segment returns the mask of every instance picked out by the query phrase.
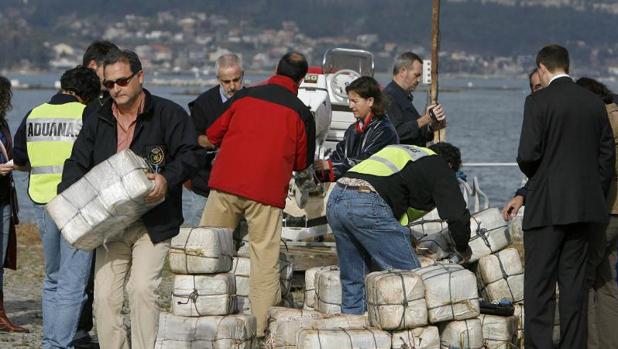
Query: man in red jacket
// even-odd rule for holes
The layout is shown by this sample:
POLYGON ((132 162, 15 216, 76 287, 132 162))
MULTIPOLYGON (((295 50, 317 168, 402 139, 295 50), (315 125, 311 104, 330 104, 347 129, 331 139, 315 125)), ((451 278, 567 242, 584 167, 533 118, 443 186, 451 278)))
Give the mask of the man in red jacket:
POLYGON ((247 220, 250 240, 249 249, 251 261, 250 282, 250 299, 252 312, 257 317, 257 336, 263 336, 269 307, 280 303, 279 272, 278 265, 282 216, 292 171, 304 170, 312 164, 315 150, 315 122, 308 108, 296 97, 299 84, 307 73, 308 65, 304 56, 296 52, 290 52, 283 56, 278 64, 276 72, 265 84, 238 91, 227 103, 225 111, 207 131, 208 142, 221 149, 214 161, 209 183, 211 191, 199 225, 235 228, 243 216, 247 220))

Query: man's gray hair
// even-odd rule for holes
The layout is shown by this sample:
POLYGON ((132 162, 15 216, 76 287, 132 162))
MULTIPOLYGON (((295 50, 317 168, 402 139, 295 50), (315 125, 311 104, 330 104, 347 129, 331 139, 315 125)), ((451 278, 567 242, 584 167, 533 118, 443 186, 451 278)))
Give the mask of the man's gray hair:
POLYGON ((224 54, 217 58, 216 62, 215 63, 215 70, 218 77, 219 71, 220 69, 225 68, 236 66, 240 67, 241 72, 243 71, 242 62, 239 56, 235 54, 229 53, 228 54, 224 54))
POLYGON ((416 54, 412 52, 408 51, 400 54, 395 60, 393 71, 393 75, 397 75, 402 69, 410 69, 414 61, 417 61, 422 64, 422 59, 416 54))

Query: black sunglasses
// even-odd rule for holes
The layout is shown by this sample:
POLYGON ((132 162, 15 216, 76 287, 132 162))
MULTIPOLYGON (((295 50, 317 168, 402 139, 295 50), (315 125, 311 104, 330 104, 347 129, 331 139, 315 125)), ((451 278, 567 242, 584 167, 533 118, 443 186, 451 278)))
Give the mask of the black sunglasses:
POLYGON ((110 90, 114 88, 114 85, 117 85, 121 87, 126 87, 134 76, 139 73, 139 71, 134 73, 131 76, 114 80, 104 80, 103 85, 106 89, 110 90))

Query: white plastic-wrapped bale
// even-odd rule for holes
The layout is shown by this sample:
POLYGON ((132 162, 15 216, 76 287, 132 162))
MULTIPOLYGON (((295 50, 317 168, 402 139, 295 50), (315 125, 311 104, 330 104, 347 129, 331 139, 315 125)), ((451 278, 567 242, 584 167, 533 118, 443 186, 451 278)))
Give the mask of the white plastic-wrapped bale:
POLYGON ((441 348, 444 349, 460 348, 473 349, 479 349, 484 348, 483 334, 481 326, 481 321, 477 318, 464 320, 453 321, 440 325, 440 334, 441 348))
POLYGON ((234 254, 233 238, 231 229, 223 228, 198 227, 196 228, 181 228, 179 233, 176 237, 172 238, 169 253, 169 263, 171 271, 180 274, 199 274, 222 273, 228 272, 232 267, 232 261, 234 254))
POLYGON ((480 288, 481 294, 488 302, 495 302, 506 299, 512 302, 517 302, 522 301, 524 297, 523 292, 524 273, 519 254, 515 248, 508 248, 494 254, 481 257, 479 261, 476 273, 480 288))
POLYGON ((476 261, 483 256, 489 255, 503 249, 511 243, 508 227, 501 214, 498 208, 490 208, 478 212, 472 215, 470 222, 471 236, 469 243, 472 253, 468 262, 471 263, 476 261))
POLYGON ((517 325, 517 316, 508 316, 510 317, 481 314, 479 317, 481 324, 484 342, 487 349, 511 349, 516 345, 517 325))
POLYGON ((444 321, 469 319, 478 317, 480 310, 476 278, 473 273, 456 264, 436 264, 436 265, 418 269, 414 271, 422 277, 425 287, 425 296, 430 323, 436 323, 444 321))
POLYGON ((374 272, 367 275, 365 281, 369 320, 371 326, 379 328, 383 330, 399 330, 410 329, 427 325, 427 306, 425 300, 425 288, 421 277, 413 271, 395 270, 389 270, 387 271, 374 272))
POLYGON ((417 236, 421 235, 429 235, 437 233, 447 228, 447 223, 439 217, 438 211, 434 208, 422 217, 416 220, 409 224, 411 230, 413 235, 417 236))
POLYGON ((315 294, 315 309, 323 313, 329 314, 340 313, 341 311, 341 305, 342 295, 339 268, 336 266, 330 266, 321 270, 316 273, 314 282, 315 294))
POLYGON ((233 275, 229 274, 199 275, 182 275, 178 274, 174 276, 174 286, 172 296, 172 313, 179 316, 187 316, 228 315, 236 311, 235 298, 235 283, 233 275))
POLYGON ((313 267, 305 271, 305 277, 304 304, 304 309, 313 309, 315 305, 315 275, 320 271, 328 267, 313 267))
POLYGON ((440 338, 438 328, 435 326, 428 326, 424 327, 419 327, 414 329, 394 332, 392 334, 392 340, 391 349, 408 349, 412 348, 419 349, 440 349, 440 338))
POLYGON ((256 320, 254 316, 245 314, 239 315, 196 317, 184 317, 178 316, 168 313, 161 313, 159 323, 158 333, 155 345, 155 349, 194 349, 198 348, 202 349, 257 349, 258 346, 256 338, 256 320))
POLYGON ((296 348, 297 333, 302 329, 362 329, 368 327, 369 324, 367 316, 359 315, 333 314, 323 314, 313 310, 294 309, 279 307, 272 307, 269 311, 268 338, 269 348, 286 349, 296 348))
POLYGON ((150 204, 144 203, 144 197, 151 191, 154 186, 153 182, 147 178, 146 173, 149 167, 144 159, 127 149, 116 154, 95 166, 79 180, 49 202, 46 207, 49 214, 58 227, 66 241, 77 249, 90 250, 95 249, 111 238, 122 233, 129 226, 136 221, 144 214, 162 201, 150 204))
MULTIPOLYGON (((236 282, 237 306, 237 311, 243 313, 250 312, 250 303, 249 299, 250 289, 250 276, 251 262, 247 252, 246 254, 244 249, 239 251, 239 256, 234 257, 230 274, 233 274, 236 282)), ((284 254, 280 254, 279 266, 280 268, 280 273, 279 277, 281 290, 282 300, 289 301, 291 294, 290 290, 293 273, 293 264, 288 261, 284 254)))
POLYGON ((324 349, 382 349, 391 347, 391 337, 389 333, 375 329, 303 329, 298 332, 297 341, 297 349, 313 349, 317 348, 324 349))

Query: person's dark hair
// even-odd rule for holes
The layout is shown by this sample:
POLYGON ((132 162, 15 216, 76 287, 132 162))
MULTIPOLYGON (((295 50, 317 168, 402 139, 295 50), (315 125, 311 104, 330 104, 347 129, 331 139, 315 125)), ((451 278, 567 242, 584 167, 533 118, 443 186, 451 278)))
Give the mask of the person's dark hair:
POLYGON ((538 68, 534 68, 528 75, 528 79, 529 83, 530 91, 532 91, 534 90, 534 86, 532 84, 532 79, 533 75, 537 73, 538 72, 538 68))
POLYGON ((422 59, 418 55, 412 52, 408 51, 400 54, 396 59, 393 68, 393 75, 397 75, 401 69, 405 68, 406 69, 411 69, 413 62, 417 61, 422 64, 422 59))
POLYGON ((442 142, 432 144, 428 148, 430 149, 440 156, 445 159, 452 169, 453 171, 457 171, 460 169, 462 162, 460 149, 450 143, 442 142))
POLYGON ((613 103, 613 92, 604 84, 598 81, 591 78, 585 77, 577 79, 576 83, 581 86, 596 94, 602 99, 605 104, 613 103))
POLYGON ((6 120, 6 115, 8 111, 12 109, 11 98, 12 100, 12 95, 11 84, 10 80, 3 76, 0 76, 0 121, 6 120))
POLYGON ((569 55, 567 49, 558 45, 554 44, 543 47, 538 53, 536 59, 536 64, 539 68, 541 63, 552 73, 559 69, 563 69, 567 74, 569 71, 569 55))
POLYGON ((102 65, 106 55, 113 50, 120 50, 114 43, 106 40, 99 40, 91 43, 88 47, 84 53, 82 61, 82 65, 86 67, 94 60, 97 65, 102 65))
POLYGON ((279 62, 276 70, 276 74, 286 76, 292 78, 294 81, 299 82, 302 80, 307 73, 308 69, 308 63, 304 55, 298 52, 289 52, 284 55, 279 62))
POLYGON ((94 70, 83 66, 77 66, 76 68, 70 69, 63 73, 60 81, 62 90, 75 93, 75 95, 79 96, 85 104, 93 100, 99 96, 100 92, 100 81, 94 70))
POLYGON ((115 64, 119 62, 123 62, 129 64, 131 72, 135 74, 142 70, 142 65, 140 60, 137 54, 130 50, 111 50, 106 56, 104 60, 104 66, 111 65, 115 64))
POLYGON ((375 117, 382 117, 385 113, 385 99, 378 82, 374 78, 367 76, 361 76, 350 83, 346 88, 346 92, 349 93, 353 91, 363 98, 366 99, 373 97, 374 101, 371 109, 375 117))

